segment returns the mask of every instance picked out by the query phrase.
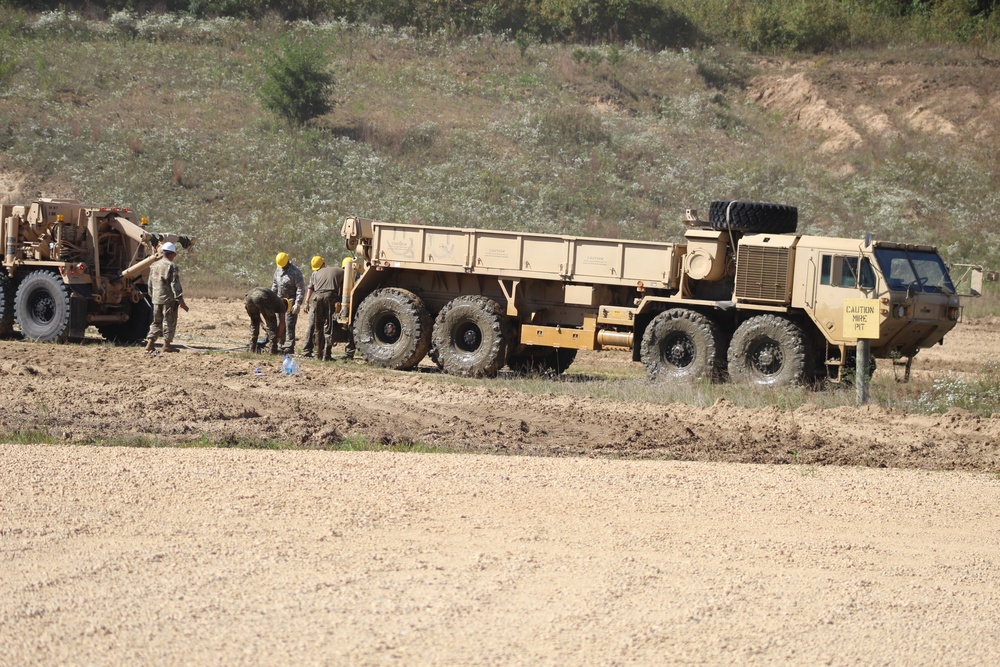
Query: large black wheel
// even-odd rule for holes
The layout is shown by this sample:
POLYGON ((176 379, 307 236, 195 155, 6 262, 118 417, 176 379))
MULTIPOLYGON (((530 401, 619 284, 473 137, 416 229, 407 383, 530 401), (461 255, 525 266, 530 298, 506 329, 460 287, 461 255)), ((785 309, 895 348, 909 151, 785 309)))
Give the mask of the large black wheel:
POLYGON ((509 328, 504 310, 496 301, 484 296, 458 296, 443 307, 435 321, 433 333, 433 343, 442 369, 448 374, 470 377, 494 377, 505 362, 510 338, 509 328))
POLYGON ((777 315, 760 315, 747 320, 738 327, 733 336, 728 353, 728 370, 731 381, 763 386, 794 385, 807 382, 812 378, 813 360, 809 353, 810 347, 807 335, 798 325, 777 315))
POLYGON ((15 292, 14 285, 10 278, 4 273, 0 272, 0 337, 12 335, 15 321, 14 304, 15 292))
POLYGON ((652 381, 685 381, 707 378, 714 381, 721 379, 724 363, 725 346, 722 335, 717 325, 702 314, 690 310, 677 308, 665 311, 656 316, 644 332, 640 352, 642 361, 652 381))
POLYGON ((362 301, 355 316, 353 330, 356 348, 369 364, 396 370, 409 370, 416 366, 429 350, 431 335, 431 318, 422 300, 412 292, 396 288, 383 288, 374 292, 362 301))
POLYGON ((512 371, 523 375, 539 374, 543 375, 548 374, 559 375, 565 372, 577 356, 578 350, 570 348, 556 348, 541 346, 530 346, 524 352, 508 355, 507 364, 512 371))
POLYGON ((797 208, 792 206, 769 203, 734 201, 713 201, 710 206, 709 224, 714 229, 720 231, 732 230, 736 231, 781 234, 794 232, 797 227, 797 208))
POLYGON ((97 326, 98 330, 107 341, 120 345, 136 345, 144 341, 148 336, 153 314, 153 308, 148 296, 143 295, 139 302, 133 304, 130 310, 129 318, 125 323, 97 326))
POLYGON ((70 292, 59 276, 49 271, 35 271, 23 279, 17 289, 14 306, 16 320, 24 337, 38 342, 64 342, 69 336, 71 315, 70 292))

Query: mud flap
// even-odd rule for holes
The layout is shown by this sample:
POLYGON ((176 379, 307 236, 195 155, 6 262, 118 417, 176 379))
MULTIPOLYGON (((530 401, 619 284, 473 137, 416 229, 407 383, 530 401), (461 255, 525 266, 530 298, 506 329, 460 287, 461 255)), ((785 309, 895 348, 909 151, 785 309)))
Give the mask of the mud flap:
POLYGON ((70 313, 69 332, 69 338, 74 339, 83 339, 88 325, 88 315, 90 299, 90 293, 89 286, 77 285, 71 285, 70 313))

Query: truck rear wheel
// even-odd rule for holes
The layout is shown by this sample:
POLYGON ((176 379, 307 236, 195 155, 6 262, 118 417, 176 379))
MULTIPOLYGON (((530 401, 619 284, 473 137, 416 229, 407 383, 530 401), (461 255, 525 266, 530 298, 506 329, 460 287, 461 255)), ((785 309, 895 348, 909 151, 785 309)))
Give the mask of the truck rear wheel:
POLYGON ((536 347, 532 346, 522 353, 508 356, 507 365, 513 371, 520 374, 544 374, 551 373, 557 375, 564 373, 576 358, 578 350, 570 348, 536 347))
POLYGON ((102 336, 108 341, 120 345, 136 345, 147 339, 153 315, 153 309, 148 297, 144 295, 139 302, 133 304, 127 321, 123 323, 103 325, 97 327, 102 336))
POLYGON ((493 377, 505 363, 510 336, 505 312, 497 302, 487 297, 473 295, 458 297, 449 302, 439 313, 435 321, 433 333, 433 343, 442 369, 448 374, 470 377, 493 377))
POLYGON ((358 309, 354 320, 353 331, 356 347, 369 364, 395 370, 409 370, 416 366, 429 350, 431 335, 431 318, 422 300, 412 292, 396 288, 383 288, 374 292, 363 300, 358 309))
POLYGON ((10 278, 4 273, 0 273, 0 336, 8 336, 13 333, 15 317, 14 312, 14 300, 15 292, 14 285, 10 278))
POLYGON ((812 377, 812 360, 808 352, 809 348, 807 335, 797 324, 776 315, 760 315, 747 320, 736 329, 731 342, 728 355, 728 372, 731 380, 759 386, 769 386, 802 384, 812 377))
POLYGON ((773 203, 730 201, 713 201, 710 206, 709 223, 713 230, 722 231, 732 230, 737 231, 777 234, 791 233, 797 229, 797 207, 773 203))
POLYGON ((723 367, 724 343, 718 326, 704 315, 690 310, 677 308, 665 311, 657 315, 645 330, 640 351, 642 361, 652 381, 685 381, 706 378, 714 381, 720 379, 723 367))
POLYGON ((16 320, 25 338, 40 342, 63 342, 68 339, 70 331, 71 310, 69 289, 56 274, 48 271, 35 271, 22 280, 17 290, 14 306, 16 320))

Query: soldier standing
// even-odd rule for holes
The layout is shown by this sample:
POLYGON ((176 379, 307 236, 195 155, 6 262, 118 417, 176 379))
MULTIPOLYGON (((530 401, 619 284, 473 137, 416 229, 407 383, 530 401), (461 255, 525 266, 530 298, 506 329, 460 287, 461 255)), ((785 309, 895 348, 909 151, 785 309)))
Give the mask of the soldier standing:
POLYGON ((270 354, 278 354, 278 343, 285 333, 286 319, 286 311, 289 307, 289 302, 281 298, 272 290, 261 287, 255 287, 245 296, 245 307, 250 319, 251 330, 248 351, 254 353, 261 351, 258 339, 262 319, 264 324, 270 354))
POLYGON ((153 319, 149 332, 145 349, 151 352, 155 349, 155 342, 161 335, 164 339, 163 352, 174 352, 178 349, 172 345, 178 316, 178 306, 188 312, 189 309, 183 297, 183 292, 177 265, 173 261, 176 256, 176 245, 171 242, 165 242, 161 248, 162 258, 151 265, 149 277, 149 287, 153 310, 153 319))
POLYGON ((287 299, 291 302, 291 309, 286 318, 284 353, 293 354, 296 340, 295 333, 297 318, 305 293, 305 285, 301 270, 289 261, 289 255, 284 252, 279 252, 275 259, 276 266, 271 289, 279 297, 287 299))
POLYGON ((342 268, 326 266, 325 261, 322 257, 318 255, 312 258, 311 265, 313 270, 306 296, 307 312, 311 302, 314 307, 314 326, 315 350, 318 358, 331 361, 333 344, 332 340, 327 340, 328 335, 332 337, 334 323, 333 321, 336 305, 340 298, 342 289, 344 272, 342 268))

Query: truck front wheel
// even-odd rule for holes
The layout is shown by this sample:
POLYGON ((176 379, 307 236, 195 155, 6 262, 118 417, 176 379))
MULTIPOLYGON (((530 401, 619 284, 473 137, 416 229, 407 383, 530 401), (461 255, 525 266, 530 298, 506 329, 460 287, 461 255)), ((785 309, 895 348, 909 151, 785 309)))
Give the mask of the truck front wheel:
POLYGON ((805 383, 812 375, 812 360, 808 352, 809 348, 807 336, 797 324, 776 315, 761 315, 746 320, 736 329, 731 342, 728 355, 728 372, 731 380, 761 386, 793 385, 805 383))
POLYGON ((724 345, 721 333, 715 323, 703 315, 694 311, 679 308, 665 311, 655 317, 644 332, 641 347, 641 358, 651 381, 685 381, 706 378, 714 381, 720 379, 723 365, 724 345))
POLYGON ((395 370, 409 370, 416 366, 429 350, 431 334, 431 318, 422 300, 412 292, 396 288, 383 288, 374 292, 363 300, 356 313, 353 326, 353 332, 357 349, 369 364, 395 370))
POLYGON ((435 321, 433 333, 433 343, 441 368, 448 374, 470 377, 494 377, 505 363, 510 335, 504 310, 497 302, 487 297, 475 295, 457 297, 443 307, 435 321))
POLYGON ((71 306, 69 289, 56 274, 48 271, 35 271, 23 279, 17 289, 14 306, 16 320, 24 337, 39 342, 63 342, 67 340, 70 332, 71 306))

